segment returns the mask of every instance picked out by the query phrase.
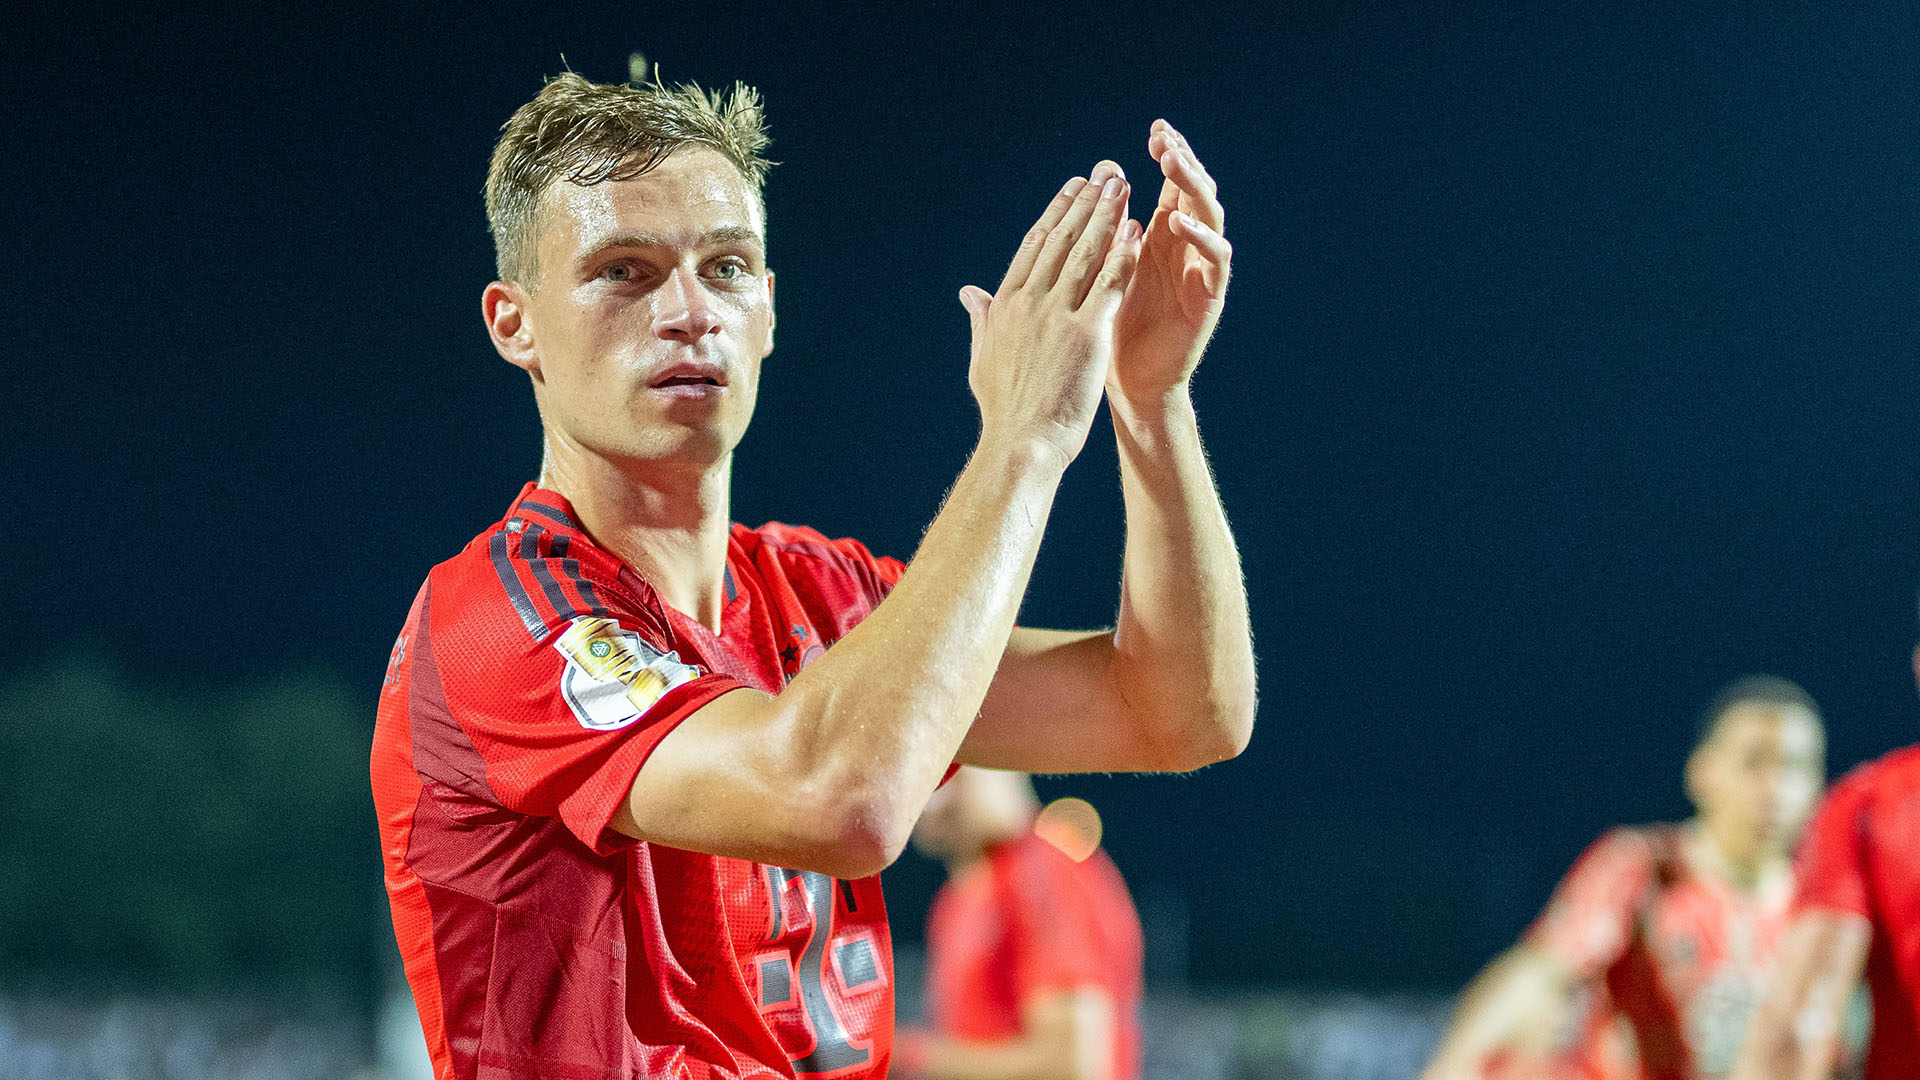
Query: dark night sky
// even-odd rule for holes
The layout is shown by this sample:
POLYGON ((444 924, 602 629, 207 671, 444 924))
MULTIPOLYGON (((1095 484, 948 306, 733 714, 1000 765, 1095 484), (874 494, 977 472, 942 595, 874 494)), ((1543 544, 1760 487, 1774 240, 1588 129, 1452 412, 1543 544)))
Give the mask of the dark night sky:
MULTIPOLYGON (((1225 321, 1195 386, 1203 425, 1247 565, 1264 684, 1260 730, 1244 758, 1196 777, 1051 781, 1104 807, 1112 851, 1144 897, 1185 896, 1195 979, 1449 986, 1520 929, 1577 849, 1607 824, 1683 815, 1678 772, 1697 708, 1725 678, 1762 669, 1799 679, 1828 707, 1836 769, 1914 738, 1920 713, 1907 663, 1920 565, 1920 217, 1920 20, 1906 4, 1679 5, 1323 3, 1194 18, 1080 5, 1064 17, 945 4, 819 19, 739 7, 606 7, 528 17, 529 6, 446 6, 437 14, 258 4, 202 17, 89 9, 7 25, 5 193, 13 381, 0 459, 36 549, 5 573, 0 608, 12 630, 0 670, 27 669, 90 637, 147 680, 234 681, 316 663, 365 688, 369 711, 391 639, 426 569, 493 520, 538 463, 538 427, 524 378, 492 354, 478 315, 492 259, 479 192, 496 126, 565 61, 591 78, 622 79, 630 49, 658 57, 668 79, 755 81, 766 93, 779 166, 768 190, 781 323, 756 422, 736 462, 736 517, 798 521, 908 555, 974 436, 959 285, 993 284, 1021 233, 1065 177, 1109 155, 1143 178, 1147 123, 1164 115, 1183 128, 1220 182, 1237 263, 1225 321)), ((1114 603, 1121 521, 1111 445, 1096 438, 1066 484, 1024 617, 1038 626, 1104 623, 1114 603)), ((898 870, 902 935, 912 938, 930 871, 898 870)))

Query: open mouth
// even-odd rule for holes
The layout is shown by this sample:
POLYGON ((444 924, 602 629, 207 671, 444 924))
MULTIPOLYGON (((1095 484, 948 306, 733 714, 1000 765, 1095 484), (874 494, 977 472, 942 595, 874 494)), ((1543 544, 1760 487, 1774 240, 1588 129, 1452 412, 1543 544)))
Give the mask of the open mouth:
POLYGON ((714 377, 686 374, 669 376, 653 384, 656 388, 666 388, 682 386, 699 386, 718 387, 723 385, 714 377))

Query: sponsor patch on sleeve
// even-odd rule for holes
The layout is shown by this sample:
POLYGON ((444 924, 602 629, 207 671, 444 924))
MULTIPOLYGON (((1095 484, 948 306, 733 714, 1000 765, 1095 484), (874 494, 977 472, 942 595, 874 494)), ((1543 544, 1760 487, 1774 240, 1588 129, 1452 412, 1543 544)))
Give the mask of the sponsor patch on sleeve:
POLYGON ((574 619, 553 645, 567 660, 561 679, 560 691, 581 725, 591 730, 614 730, 635 722, 669 690, 699 677, 699 670, 681 662, 675 652, 662 653, 631 631, 609 618, 586 616, 574 619))

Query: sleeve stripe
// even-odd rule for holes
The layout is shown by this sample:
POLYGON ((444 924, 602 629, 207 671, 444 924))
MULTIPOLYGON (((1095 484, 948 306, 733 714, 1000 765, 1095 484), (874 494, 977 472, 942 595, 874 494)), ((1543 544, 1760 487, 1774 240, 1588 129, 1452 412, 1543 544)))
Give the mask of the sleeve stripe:
POLYGON ((539 514, 555 524, 568 528, 578 528, 577 524, 564 513, 558 509, 532 500, 523 500, 518 507, 521 511, 531 511, 539 514))
POLYGON ((578 613, 555 579, 548 564, 550 560, 538 556, 538 538, 545 534, 538 526, 530 524, 521 535, 519 555, 530 566, 537 581, 554 611, 564 620, 578 613))
POLYGON ((537 640, 544 636, 545 624, 539 615, 512 565, 508 550, 507 534, 503 531, 496 531, 489 539, 489 551, 494 568, 504 589, 528 632, 537 640))
POLYGON ((559 564, 561 569, 569 578, 579 593, 583 602, 588 605, 591 614, 600 617, 609 617, 609 612, 600 601, 592 585, 580 571, 578 560, 571 558, 561 558, 559 564))

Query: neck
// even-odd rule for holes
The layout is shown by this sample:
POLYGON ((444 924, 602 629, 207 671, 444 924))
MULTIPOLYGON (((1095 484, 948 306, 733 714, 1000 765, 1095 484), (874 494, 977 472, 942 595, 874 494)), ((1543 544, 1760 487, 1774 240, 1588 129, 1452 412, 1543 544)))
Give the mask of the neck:
POLYGON ((1753 892, 1777 871, 1783 870, 1786 862, 1784 854, 1773 854, 1766 851, 1744 851, 1720 838, 1705 820, 1696 819, 1691 834, 1690 853, 1695 864, 1738 891, 1753 892))
POLYGON ((691 467, 681 463, 617 462, 594 455, 558 453, 549 442, 539 484, 566 497, 594 542, 614 553, 659 594, 663 602, 717 633, 724 601, 724 580, 729 526, 731 453, 709 467, 691 467))

